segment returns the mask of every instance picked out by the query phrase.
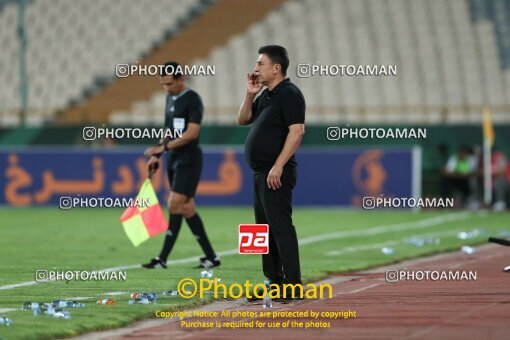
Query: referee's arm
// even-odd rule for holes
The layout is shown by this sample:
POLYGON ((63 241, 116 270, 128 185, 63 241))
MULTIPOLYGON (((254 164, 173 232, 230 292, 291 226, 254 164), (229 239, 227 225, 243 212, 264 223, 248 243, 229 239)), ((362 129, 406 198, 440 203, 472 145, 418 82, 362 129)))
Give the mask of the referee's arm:
POLYGON ((175 149, 183 146, 198 138, 200 129, 200 124, 190 122, 187 127, 186 131, 183 133, 181 138, 177 138, 167 143, 166 144, 166 149, 175 149))
POLYGON ((181 138, 177 138, 171 141, 167 141, 165 140, 159 145, 147 148, 144 153, 147 157, 151 158, 154 157, 158 158, 167 150, 171 149, 175 149, 183 146, 198 138, 200 129, 200 124, 194 123, 189 123, 187 129, 183 133, 181 138))

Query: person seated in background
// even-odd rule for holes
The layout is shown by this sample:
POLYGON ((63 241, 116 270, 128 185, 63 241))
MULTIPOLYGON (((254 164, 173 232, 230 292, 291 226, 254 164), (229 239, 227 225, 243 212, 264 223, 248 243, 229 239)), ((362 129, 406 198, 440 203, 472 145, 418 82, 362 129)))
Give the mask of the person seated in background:
POLYGON ((505 210, 507 206, 506 201, 506 196, 508 184, 510 181, 510 167, 507 160, 505 155, 495 147, 494 147, 491 154, 491 171, 494 203, 492 207, 494 211, 501 211, 505 210))
POLYGON ((460 206, 466 206, 473 191, 471 179, 476 175, 478 161, 477 157, 471 155, 470 148, 466 146, 461 146, 456 154, 451 155, 443 169, 441 183, 441 194, 443 198, 451 198, 454 190, 460 192, 461 198, 460 206))

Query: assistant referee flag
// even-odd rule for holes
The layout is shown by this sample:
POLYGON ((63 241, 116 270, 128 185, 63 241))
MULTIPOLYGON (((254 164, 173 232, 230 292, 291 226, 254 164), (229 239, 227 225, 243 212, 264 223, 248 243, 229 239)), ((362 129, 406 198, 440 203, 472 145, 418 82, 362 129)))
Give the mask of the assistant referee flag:
POLYGON ((148 207, 130 207, 126 209, 120 218, 124 229, 128 237, 135 247, 148 239, 166 231, 167 229, 167 222, 163 213, 157 197, 151 183, 150 179, 146 179, 141 188, 136 198, 136 201, 141 201, 145 200, 151 203, 148 207))
POLYGON ((490 109, 486 106, 483 111, 483 138, 488 140, 488 143, 491 148, 494 145, 495 135, 494 129, 491 118, 490 109))

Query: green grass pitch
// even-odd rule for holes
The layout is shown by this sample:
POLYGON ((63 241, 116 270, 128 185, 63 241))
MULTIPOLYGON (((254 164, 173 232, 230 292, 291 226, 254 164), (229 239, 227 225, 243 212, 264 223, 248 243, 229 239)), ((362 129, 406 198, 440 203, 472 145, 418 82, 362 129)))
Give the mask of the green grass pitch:
MULTIPOLYGON (((430 211, 415 213, 408 211, 369 211, 305 208, 295 208, 294 219, 300 241, 300 256, 304 282, 326 277, 328 273, 356 270, 439 252, 459 249, 461 245, 483 243, 488 237, 510 229, 508 225, 509 213, 430 211), (407 236, 436 235, 441 240, 440 244, 418 247, 405 243, 407 236), (486 231, 481 236, 464 241, 457 239, 457 232, 475 229, 486 231), (395 251, 392 255, 383 255, 380 248, 385 245, 393 247, 395 251)), ((0 290, 0 310, 13 307, 17 310, 0 312, 14 321, 10 327, 0 325, 0 336, 6 339, 67 337, 90 331, 119 327, 144 318, 154 318, 155 310, 171 310, 204 302, 197 299, 186 300, 180 297, 161 297, 156 305, 128 305, 129 293, 145 291, 161 292, 170 289, 175 289, 178 281, 186 277, 200 279, 200 269, 192 269, 198 262, 171 264, 167 270, 128 269, 126 281, 61 281, 0 290), (69 308, 72 317, 68 320, 54 318, 44 315, 34 317, 30 311, 20 311, 24 301, 48 301, 84 296, 86 307, 77 309, 69 308), (109 292, 125 292, 115 297, 117 304, 112 306, 95 305, 96 300, 106 297, 109 292)), ((158 254, 163 240, 163 234, 148 241, 137 248, 133 247, 123 232, 119 219, 122 211, 114 209, 78 209, 63 211, 56 208, 30 208, 26 209, 0 209, 0 287, 35 280, 35 270, 94 270, 143 263, 158 254)), ((254 222, 251 208, 208 208, 199 209, 216 252, 236 249, 238 224, 254 222)), ((221 278, 222 284, 242 283, 246 280, 257 283, 263 280, 260 255, 234 255, 222 256, 222 266, 214 271, 214 276, 221 278)), ((185 224, 169 260, 182 259, 201 256, 200 247, 185 224)))

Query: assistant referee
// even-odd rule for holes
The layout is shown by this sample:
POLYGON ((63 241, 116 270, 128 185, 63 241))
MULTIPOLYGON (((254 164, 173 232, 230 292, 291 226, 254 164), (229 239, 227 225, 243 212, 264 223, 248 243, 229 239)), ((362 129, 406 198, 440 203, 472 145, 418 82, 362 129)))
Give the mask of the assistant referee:
POLYGON ((182 138, 161 141, 160 145, 148 148, 144 153, 149 158, 148 167, 150 172, 156 171, 159 167, 159 157, 168 150, 168 178, 172 190, 169 199, 169 226, 160 255, 142 266, 149 269, 156 268, 166 268, 167 259, 177 239, 184 218, 201 247, 205 255, 200 260, 199 268, 209 268, 221 265, 219 258, 215 253, 205 231, 203 223, 196 209, 194 198, 201 175, 203 159, 202 151, 199 145, 199 134, 203 113, 203 104, 198 93, 186 87, 180 65, 175 62, 166 62, 162 71, 160 81, 167 95, 165 114, 165 127, 173 131, 182 130, 182 138), (171 73, 165 73, 170 70, 175 70, 171 73))
POLYGON ((239 125, 252 125, 245 143, 245 153, 248 164, 253 169, 254 183, 254 208, 256 224, 269 224, 269 253, 262 255, 263 271, 266 277, 276 284, 292 283, 301 285, 301 276, 297 235, 292 220, 292 190, 296 183, 296 169, 297 165, 294 154, 298 148, 304 135, 305 101, 301 92, 285 75, 290 62, 286 50, 283 46, 269 45, 258 49, 259 56, 253 73, 248 73, 246 96, 239 111, 237 120, 239 125), (268 87, 255 99, 264 86, 268 87))

